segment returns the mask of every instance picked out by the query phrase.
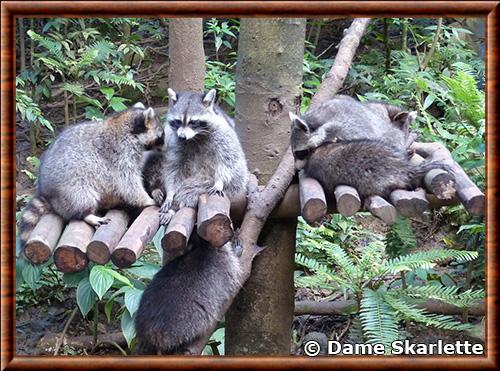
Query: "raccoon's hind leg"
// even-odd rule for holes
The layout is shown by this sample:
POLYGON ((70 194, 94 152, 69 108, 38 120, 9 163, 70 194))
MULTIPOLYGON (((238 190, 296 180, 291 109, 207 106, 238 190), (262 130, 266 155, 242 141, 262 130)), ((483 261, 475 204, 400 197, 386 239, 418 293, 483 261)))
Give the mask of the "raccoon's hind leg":
POLYGON ((221 197, 224 197, 224 191, 223 193, 224 184, 222 180, 218 180, 216 181, 215 181, 214 185, 207 190, 207 193, 210 195, 217 195, 221 197))

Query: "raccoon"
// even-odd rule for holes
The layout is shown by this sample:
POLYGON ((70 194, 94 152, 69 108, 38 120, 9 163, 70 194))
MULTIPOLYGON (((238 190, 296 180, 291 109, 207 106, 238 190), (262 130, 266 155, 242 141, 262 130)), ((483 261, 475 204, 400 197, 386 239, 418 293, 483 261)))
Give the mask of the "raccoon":
POLYGON ((195 234, 190 242, 192 250, 168 263, 156 274, 142 296, 135 320, 135 325, 137 337, 137 354, 160 354, 183 353, 186 345, 196 340, 220 320, 216 315, 228 299, 231 293, 239 290, 242 271, 239 260, 241 247, 230 242, 219 248, 213 248, 195 234))
POLYGON ((374 195, 378 195, 387 198, 394 189, 414 189, 420 184, 425 173, 433 169, 451 170, 445 165, 437 162, 425 161, 418 165, 412 164, 405 153, 398 148, 382 140, 361 139, 359 140, 350 140, 324 144, 312 151, 304 167, 306 175, 317 179, 323 187, 327 195, 332 195, 336 185, 348 185, 354 187, 362 198, 374 195))
POLYGON ((221 195, 225 194, 231 198, 245 193, 248 179, 248 171, 244 153, 235 131, 233 122, 225 112, 215 103, 216 91, 212 89, 205 94, 188 92, 178 93, 169 88, 169 108, 166 127, 166 139, 168 150, 161 155, 154 156, 146 164, 146 180, 149 184, 162 185, 151 190, 151 194, 155 193, 155 198, 164 198, 160 211, 160 221, 162 225, 167 225, 175 211, 183 207, 196 207, 199 195, 204 193, 221 195))
POLYGON ((301 169, 305 164, 305 160, 311 151, 326 142, 345 141, 364 139, 375 139, 386 140, 396 146, 403 152, 405 151, 406 136, 403 131, 399 129, 376 111, 368 106, 348 96, 338 96, 325 102, 310 110, 301 118, 290 112, 290 118, 292 122, 291 144, 297 170, 301 169))
POLYGON ((82 219, 91 225, 97 227, 110 221, 96 215, 99 210, 127 206, 141 208, 156 204, 145 190, 142 181, 142 164, 145 150, 164 145, 164 130, 152 108, 145 109, 144 105, 138 103, 130 109, 117 113, 101 122, 85 122, 69 127, 60 134, 43 154, 41 160, 36 193, 25 209, 20 222, 20 233, 21 241, 26 241, 30 233, 42 215, 50 211, 57 213, 65 220, 82 219))

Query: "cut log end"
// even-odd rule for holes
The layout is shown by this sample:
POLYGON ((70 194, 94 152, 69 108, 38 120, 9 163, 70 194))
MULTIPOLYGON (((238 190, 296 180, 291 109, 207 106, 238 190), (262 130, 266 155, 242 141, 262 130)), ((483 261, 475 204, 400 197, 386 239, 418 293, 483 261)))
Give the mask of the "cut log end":
POLYGON ((44 241, 38 241, 34 240, 36 241, 27 242, 24 248, 24 254, 29 261, 34 264, 42 264, 48 261, 52 254, 52 249, 44 241))
POLYGON ((187 249, 187 238, 181 233, 176 231, 172 231, 164 236, 161 243, 163 250, 163 265, 164 265, 185 253, 187 249))
POLYGON ((98 264, 103 265, 110 261, 111 254, 108 245, 101 241, 97 240, 92 240, 87 247, 87 255, 90 260, 98 264))
POLYGON ((111 255, 111 259, 113 263, 114 264, 119 268, 127 268, 131 266, 137 259, 137 257, 135 253, 131 249, 125 248, 116 248, 111 255))
POLYGON ((216 214, 211 218, 201 223, 198 227, 198 232, 199 236, 210 243, 214 247, 220 247, 232 239, 234 233, 231 220, 227 215, 223 214, 216 214))
POLYGON ((313 226, 319 225, 324 218, 327 212, 327 206, 326 202, 322 199, 309 199, 305 204, 302 209, 302 216, 307 223, 313 226))
POLYGON ((358 192, 353 187, 341 185, 336 187, 334 192, 336 201, 337 209, 340 214, 344 216, 348 217, 353 215, 360 210, 361 205, 361 201, 358 192))
POLYGON ((86 267, 88 263, 88 259, 86 254, 78 248, 72 246, 60 245, 56 250, 54 254, 54 262, 57 268, 61 271, 65 273, 73 273, 82 271, 86 267))
POLYGON ((428 190, 434 194, 438 199, 443 199, 447 200, 451 199, 455 196, 456 192, 455 179, 452 175, 445 171, 440 169, 434 169, 425 174, 424 182, 428 190))
POLYGON ((396 220, 397 214, 396 208, 380 196, 371 196, 366 199, 365 204, 365 208, 372 213, 372 214, 380 219, 385 223, 389 225, 393 224, 396 220))
POLYGON ((421 188, 419 188, 414 191, 398 190, 393 191, 390 196, 392 202, 396 208, 399 213, 403 216, 408 217, 418 217, 429 209, 429 203, 426 197, 426 192, 421 188))
POLYGON ((478 216, 483 216, 485 213, 485 195, 483 194, 478 194, 468 199, 464 206, 471 214, 478 216))

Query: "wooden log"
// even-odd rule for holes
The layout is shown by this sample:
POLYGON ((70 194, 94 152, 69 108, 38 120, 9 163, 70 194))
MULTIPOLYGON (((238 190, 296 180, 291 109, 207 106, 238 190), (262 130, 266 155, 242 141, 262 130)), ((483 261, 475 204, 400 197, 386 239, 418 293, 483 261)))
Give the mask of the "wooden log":
MULTIPOLYGON (((448 200, 453 198, 456 194, 455 177, 446 171, 442 169, 434 169, 427 172, 424 178, 424 183, 428 191, 432 193, 439 199, 448 200)), ((425 159, 417 153, 412 156, 410 160, 411 164, 417 165, 421 164, 425 159)))
POLYGON ((385 223, 389 225, 393 224, 396 220, 397 214, 396 208, 388 202, 383 198, 377 195, 368 197, 365 201, 365 209, 371 212, 372 214, 380 219, 385 223))
POLYGON ((184 255, 188 250, 188 242, 196 221, 196 210, 193 208, 189 208, 181 208, 172 218, 161 241, 163 252, 163 266, 179 256, 184 255))
POLYGON ((301 215, 307 223, 314 226, 321 222, 325 216, 327 211, 327 207, 326 198, 322 186, 316 179, 305 176, 304 171, 299 171, 299 196, 301 208, 301 215))
POLYGON ((335 189, 334 193, 336 201, 336 205, 338 212, 344 216, 348 217, 353 215, 360 210, 361 205, 361 201, 358 193, 354 187, 343 185, 338 185, 335 189))
POLYGON ((474 215, 484 215, 485 199, 484 193, 473 183, 465 172, 453 159, 449 151, 441 143, 428 143, 414 142, 411 147, 419 154, 425 157, 429 157, 434 161, 439 161, 449 166, 452 171, 455 178, 457 199, 458 198, 469 212, 474 215))
POLYGON ((110 219, 109 223, 100 226, 95 233, 87 248, 87 257, 92 261, 98 264, 105 264, 110 260, 111 254, 125 232, 129 221, 129 216, 124 210, 109 210, 104 217, 110 219))
POLYGON ((42 216, 30 235, 24 247, 24 254, 28 260, 34 264, 42 264, 48 261, 52 255, 54 249, 63 229, 63 220, 58 214, 49 213, 42 216))
POLYGON ((220 247, 229 241, 233 237, 234 233, 231 220, 229 216, 230 206, 230 201, 226 196, 222 197, 214 195, 203 194, 199 196, 197 222, 197 231, 199 236, 210 243, 214 247, 220 247))
POLYGON ((68 223, 59 241, 54 254, 54 263, 59 270, 65 273, 69 273, 82 271, 88 265, 88 259, 86 253, 86 249, 95 231, 94 227, 81 220, 73 220, 68 223))
POLYGON ((429 203, 426 198, 426 194, 424 188, 418 188, 414 191, 400 190, 396 190, 391 193, 390 196, 391 201, 396 208, 399 214, 406 217, 418 217, 426 211, 428 211, 428 207, 429 203))
POLYGON ((145 208, 125 233, 112 253, 111 258, 112 262, 119 268, 125 268, 130 266, 139 258, 143 251, 146 244, 153 238, 159 227, 159 208, 156 206, 150 206, 145 208))

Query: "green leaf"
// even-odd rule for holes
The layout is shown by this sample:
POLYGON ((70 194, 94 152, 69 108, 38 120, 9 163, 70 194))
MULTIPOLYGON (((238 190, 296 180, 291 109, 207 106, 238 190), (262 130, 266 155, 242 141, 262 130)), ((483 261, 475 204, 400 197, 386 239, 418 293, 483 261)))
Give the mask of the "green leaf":
POLYGON ((62 277, 62 279, 65 284, 66 285, 70 287, 78 287, 79 284, 83 279, 88 277, 88 270, 86 269, 84 270, 79 272, 73 273, 64 273, 62 277))
POLYGON ((114 96, 115 90, 112 88, 108 87, 104 87, 99 90, 105 95, 105 96, 108 101, 114 96))
POLYGON ((113 275, 110 273, 110 269, 100 265, 93 266, 89 276, 89 280, 91 285, 93 289, 100 299, 102 298, 112 285, 114 281, 113 275))
POLYGON ((125 310, 122 315, 121 318, 121 329, 129 347, 130 347, 131 343, 135 337, 136 335, 134 320, 133 315, 132 317, 128 311, 129 310, 125 310))
POLYGON ((119 97, 112 97, 110 101, 109 100, 109 104, 111 107, 115 112, 119 112, 124 110, 128 108, 127 107, 123 102, 127 100, 127 99, 119 97))
POLYGON ((36 291, 41 275, 41 268, 40 266, 36 266, 27 261, 22 270, 22 276, 24 280, 33 291, 36 291))
POLYGON ((133 316, 139 307, 141 296, 142 298, 143 291, 135 288, 128 288, 125 292, 125 298, 124 296, 125 305, 130 314, 133 316))
POLYGON ((107 268, 108 273, 112 276, 117 280, 123 283, 128 286, 132 287, 133 286, 129 279, 113 269, 107 268))
POLYGON ((155 264, 144 262, 139 262, 137 263, 136 263, 131 267, 127 269, 127 271, 141 278, 152 279, 155 274, 159 271, 161 267, 157 264, 155 264))
POLYGON ((97 296, 92 287, 87 276, 81 280, 78 286, 76 294, 77 303, 84 318, 92 308, 97 300, 97 296))
POLYGON ((160 257, 163 257, 163 249, 161 243, 161 241, 165 233, 165 229, 164 226, 160 226, 160 227, 153 238, 153 243, 160 257))
POLYGON ((108 323, 111 322, 111 314, 114 302, 114 300, 108 300, 105 305, 104 308, 104 310, 108 323))

